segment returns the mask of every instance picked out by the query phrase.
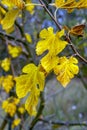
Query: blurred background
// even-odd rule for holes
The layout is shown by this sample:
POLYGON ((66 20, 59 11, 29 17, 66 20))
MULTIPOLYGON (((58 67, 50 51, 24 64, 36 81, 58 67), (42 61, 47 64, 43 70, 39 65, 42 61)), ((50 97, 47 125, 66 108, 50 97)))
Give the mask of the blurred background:
MULTIPOLYGON (((75 77, 65 89, 60 85, 56 79, 56 77, 51 73, 48 77, 46 82, 45 93, 45 107, 43 111, 43 117, 48 120, 57 121, 63 121, 68 122, 66 121, 75 122, 80 122, 87 121, 87 64, 83 63, 79 58, 79 63, 80 71, 77 77, 76 75, 75 77)), ((30 35, 32 39, 32 44, 27 44, 27 49, 29 45, 29 47, 32 54, 32 58, 35 64, 38 64, 41 57, 38 57, 35 52, 35 48, 36 44, 39 39, 39 32, 44 28, 51 26, 53 26, 55 33, 58 29, 55 24, 50 17, 42 7, 38 6, 36 6, 33 11, 32 13, 28 11, 24 11, 24 19, 18 18, 17 21, 20 25, 23 21, 24 23, 24 32, 30 34, 30 35)), ((69 28, 79 24, 84 24, 85 26, 84 33, 83 37, 74 36, 70 36, 75 46, 81 55, 87 59, 87 10, 85 9, 78 10, 76 9, 71 13, 67 13, 67 11, 62 9, 58 9, 56 12, 56 18, 60 25, 64 27, 65 25, 69 28)), ((83 126, 64 126, 47 124, 47 123, 38 122, 34 129, 35 130, 87 130, 87 127, 83 126)), ((18 75, 21 73, 21 68, 22 70, 23 66, 31 62, 31 58, 30 60, 28 53, 28 50, 24 49, 24 53, 17 57, 12 59, 13 66, 15 70, 15 74, 18 75)), ((2 38, 1 33, 0 36, 0 60, 2 60, 6 57, 8 56, 8 55, 5 42, 2 38)), ((60 56, 64 55, 69 56, 73 55, 73 52, 69 46, 67 46, 64 50, 60 55, 60 56)), ((17 27, 15 27, 15 31, 7 35, 10 35, 19 39, 21 39, 20 33, 18 31, 17 27)), ((1 124, 4 117, 5 117, 5 113, 0 107, 0 124, 1 124)), ((30 123, 32 119, 33 118, 29 117, 25 120, 24 125, 27 130, 27 123, 29 126, 29 121, 30 123)), ((0 92, 0 99, 4 99, 3 100, 7 97, 4 91, 5 90, 1 91, 0 92)), ((5 72, 0 66, 0 76, 9 74, 12 72, 5 72)), ((48 8, 51 12, 54 16, 55 14, 55 7, 54 7, 50 5, 48 8)), ((23 47, 18 41, 14 42, 14 40, 8 41, 15 45, 20 45, 23 47)), ((46 4, 46 5, 55 1, 49 0, 45 0, 46 4)), ((0 32, 4 32, 2 28, 0 24, 0 32)), ((33 0, 31 1, 37 3, 37 0, 33 0)))

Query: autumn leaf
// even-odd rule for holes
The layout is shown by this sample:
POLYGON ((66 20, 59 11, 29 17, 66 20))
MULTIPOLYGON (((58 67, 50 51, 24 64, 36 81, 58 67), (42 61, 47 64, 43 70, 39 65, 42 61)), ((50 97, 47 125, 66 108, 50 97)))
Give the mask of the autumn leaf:
POLYGON ((2 67, 5 72, 6 70, 6 72, 10 70, 11 61, 10 58, 5 58, 5 59, 1 61, 1 67, 2 67))
POLYGON ((32 4, 32 0, 25 0, 25 4, 27 5, 30 4, 32 5, 26 6, 26 10, 29 11, 30 14, 33 14, 34 12, 34 8, 36 7, 32 4))
POLYGON ((87 8, 87 0, 79 0, 77 3, 77 9, 80 9, 87 8))
POLYGON ((58 65, 54 68, 54 72, 57 76, 58 81, 65 87, 67 86, 67 85, 74 76, 76 74, 78 74, 79 70, 79 68, 77 64, 78 64, 78 60, 76 58, 72 57, 69 58, 69 59, 64 56, 65 57, 61 57, 59 60, 59 61, 58 65))
POLYGON ((49 73, 51 70, 52 72, 52 70, 58 63, 59 58, 57 56, 53 56, 49 54, 46 55, 46 56, 41 59, 41 64, 43 68, 44 68, 47 73, 49 73))
POLYGON ((22 73, 26 73, 19 76, 20 77, 15 78, 16 82, 16 92, 18 97, 21 98, 25 97, 29 92, 30 94, 28 98, 25 103, 25 107, 29 114, 33 116, 37 115, 36 114, 36 107, 38 103, 40 92, 43 91, 44 87, 45 79, 44 73, 39 70, 39 67, 38 67, 33 64, 29 64, 25 66, 22 71, 24 72, 22 73))
POLYGON ((10 97, 3 101, 2 103, 2 107, 6 113, 8 113, 12 118, 15 114, 17 109, 17 106, 20 101, 19 99, 12 96, 10 96, 10 97))
POLYGON ((20 46, 16 46, 8 45, 8 51, 10 55, 14 58, 18 57, 22 51, 22 48, 20 46))
POLYGON ((32 39, 30 35, 31 34, 25 33, 25 36, 28 42, 31 43, 32 43, 32 39))
POLYGON ((19 118, 15 119, 14 120, 12 123, 12 128, 14 129, 16 127, 21 123, 21 119, 19 118))
POLYGON ((83 36, 84 32, 83 29, 84 31, 85 25, 86 24, 78 24, 80 25, 76 25, 70 28, 66 26, 62 27, 71 34, 75 36, 83 36))
POLYGON ((55 4, 54 4, 57 8, 66 9, 68 9, 66 10, 70 13, 75 9, 80 9, 87 8, 87 0, 78 0, 80 1, 72 0, 68 0, 64 1, 66 0, 62 0, 58 1, 60 0, 55 0, 55 4))
POLYGON ((1 6, 0 9, 0 25, 2 20, 3 19, 6 12, 1 6))
POLYGON ((61 40, 61 37, 64 36, 64 30, 62 30, 58 32, 56 32, 56 35, 53 31, 53 28, 51 27, 47 28, 49 29, 44 29, 40 32, 40 36, 41 40, 37 43, 36 50, 37 55, 42 55, 40 54, 44 53, 47 49, 49 54, 50 52, 52 55, 56 55, 60 53, 66 46, 68 43, 65 41, 61 40))
POLYGON ((25 6, 25 2, 22 0, 3 0, 2 3, 10 7, 12 7, 16 6, 20 9, 23 9, 25 6))
POLYGON ((6 30, 12 27, 13 26, 16 19, 18 15, 20 10, 18 9, 13 9, 9 11, 8 11, 5 16, 3 20, 1 22, 3 29, 6 30))
POLYGON ((67 12, 72 12, 76 5, 76 1, 74 0, 70 0, 64 1, 66 0, 60 0, 60 3, 59 0, 55 0, 55 5, 57 8, 61 8, 66 9, 69 11, 67 12))
POLYGON ((14 25, 12 26, 8 29, 5 30, 7 34, 9 34, 13 32, 15 28, 14 25))
POLYGON ((83 36, 84 33, 83 30, 85 27, 85 25, 83 24, 79 24, 81 25, 77 25, 71 28, 69 32, 71 34, 72 34, 76 36, 83 36))
POLYGON ((25 109, 27 110, 30 115, 35 116, 37 113, 36 107, 37 107, 39 99, 40 93, 40 92, 37 88, 33 90, 32 90, 30 95, 27 99, 25 105, 25 109))

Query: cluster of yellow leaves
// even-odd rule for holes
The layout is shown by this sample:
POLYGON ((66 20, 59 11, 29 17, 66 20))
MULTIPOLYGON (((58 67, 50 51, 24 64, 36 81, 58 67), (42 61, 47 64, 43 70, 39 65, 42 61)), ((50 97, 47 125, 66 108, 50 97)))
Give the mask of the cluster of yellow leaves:
POLYGON ((25 73, 15 79, 16 81, 16 92, 18 97, 21 98, 25 97, 28 93, 29 95, 29 96, 26 101, 25 104, 25 108, 28 112, 30 115, 35 116, 37 112, 36 110, 36 106, 37 106, 41 90, 42 92, 44 88, 44 86, 45 78, 44 73, 39 70, 39 67, 38 67, 33 64, 29 64, 25 66, 22 70, 23 73, 25 73))
POLYGON ((40 36, 41 40, 37 43, 36 50, 37 55, 40 55, 47 51, 48 52, 41 60, 41 65, 37 66, 36 66, 33 64, 29 64, 25 66, 22 70, 23 74, 16 78, 15 77, 16 83, 16 92, 18 97, 21 98, 25 97, 28 93, 29 95, 25 103, 25 108, 28 112, 30 115, 35 116, 37 112, 36 110, 36 106, 37 107, 40 94, 41 90, 42 92, 44 88, 45 76, 52 71, 54 71, 54 72, 57 76, 58 81, 65 87, 67 87, 66 86, 74 76, 74 75, 78 73, 79 69, 77 65, 78 62, 76 58, 72 57, 68 58, 64 57, 66 56, 62 57, 58 57, 58 54, 65 48, 68 43, 60 38, 63 36, 64 36, 64 30, 62 30, 59 32, 54 33, 52 27, 47 28, 49 29, 44 29, 40 32, 40 36), (44 69, 41 69, 42 68, 44 69))
POLYGON ((10 70, 11 60, 9 58, 5 58, 5 59, 1 61, 1 67, 2 67, 5 72, 6 70, 6 72, 10 70))
POLYGON ((21 123, 21 119, 19 118, 15 119, 12 123, 12 127, 13 129, 21 123))
POLYGON ((41 40, 37 43, 36 49, 36 53, 37 55, 41 55, 43 52, 48 51, 47 55, 42 58, 41 60, 41 64, 45 69, 48 73, 53 69, 56 64, 57 66, 58 60, 58 59, 57 55, 65 48, 68 43, 65 41, 61 40, 61 38, 64 34, 64 30, 60 31, 61 32, 56 32, 56 35, 53 31, 53 28, 51 27, 47 28, 49 29, 44 29, 40 32, 40 36, 41 40))
POLYGON ((8 45, 8 51, 10 55, 14 58, 18 57, 22 51, 22 48, 18 46, 16 46, 8 45))
POLYGON ((6 100, 4 102, 3 100, 2 107, 5 111, 7 113, 12 117, 13 117, 17 109, 17 104, 21 101, 19 99, 14 97, 11 97, 6 100))
POLYGON ((87 0, 77 0, 79 1, 73 0, 55 0, 55 6, 58 8, 67 9, 69 13, 70 12, 72 12, 76 7, 78 9, 87 8, 87 0))
MULTIPOLYGON (((18 77, 15 78, 16 84, 16 92, 18 97, 21 98, 25 97, 25 96, 29 95, 25 103, 25 110, 24 107, 21 107, 17 110, 22 114, 24 113, 26 109, 30 115, 35 116, 37 112, 36 108, 38 104, 39 100, 40 94, 44 89, 45 77, 45 73, 50 73, 51 71, 55 71, 54 72, 57 76, 58 81, 65 87, 70 81, 74 76, 76 74, 79 72, 78 63, 77 59, 73 57, 68 58, 64 56, 59 58, 58 54, 62 52, 67 45, 69 43, 64 40, 62 40, 62 36, 64 36, 64 29, 59 32, 54 33, 54 31, 52 27, 47 28, 49 29, 43 29, 40 33, 40 41, 37 43, 36 50, 37 55, 40 55, 44 53, 45 55, 40 61, 41 66, 39 66, 35 66, 34 64, 29 64, 25 66, 22 70, 23 74, 18 77), (46 71, 42 72, 40 67, 41 67, 42 65, 42 68, 46 71)), ((6 13, 0 6, 0 23, 2 26, 2 28, 8 32, 13 30, 14 28, 14 23, 20 12, 24 7, 32 14, 33 14, 34 10, 34 4, 33 6, 31 0, 25 0, 25 2, 22 0, 2 0, 2 4, 6 5, 8 8, 8 12, 6 13), (25 6, 29 4, 32 4, 29 6, 25 6)), ((78 9, 87 7, 87 0, 78 0, 80 1, 72 0, 55 0, 55 6, 58 8, 67 9, 69 13, 70 12, 71 12, 76 8, 78 9)), ((3 102, 2 107, 10 116, 14 116, 15 113, 17 108, 17 104, 19 103, 19 99, 18 99, 11 97, 3 102)), ((11 75, 6 76, 8 77, 3 77, 0 79, 0 83, 8 94, 14 85, 13 78, 11 75)), ((16 47, 9 45, 8 44, 8 49, 9 53, 13 58, 17 57, 21 53, 22 49, 21 47, 16 47)), ((6 58, 1 63, 1 67, 7 72, 10 68, 10 59, 6 58)), ((29 34, 25 33, 26 38, 28 42, 32 43, 32 40, 29 34)), ((20 119, 14 120, 13 126, 13 128, 19 124, 20 123, 20 119)), ((75 32, 75 28, 71 28, 70 33, 71 33, 75 32)), ((81 33, 82 35, 82 30, 81 33)))
POLYGON ((8 94, 10 91, 14 86, 14 79, 12 75, 6 75, 8 76, 4 76, 0 77, 0 84, 8 94))
POLYGON ((44 29, 40 32, 40 36, 41 40, 37 43, 36 50, 37 55, 41 55, 42 54, 46 51, 48 51, 48 52, 41 60, 41 64, 43 68, 44 68, 47 73, 49 73, 49 72, 54 70, 54 72, 57 76, 58 81, 65 87, 66 87, 66 86, 74 76, 74 75, 78 73, 79 69, 77 65, 78 62, 76 58, 72 57, 68 58, 64 57, 58 57, 58 54, 65 48, 68 43, 65 41, 61 40, 61 37, 64 36, 64 30, 59 31, 61 32, 56 32, 56 34, 53 33, 53 28, 51 27, 47 28, 49 29, 44 29))

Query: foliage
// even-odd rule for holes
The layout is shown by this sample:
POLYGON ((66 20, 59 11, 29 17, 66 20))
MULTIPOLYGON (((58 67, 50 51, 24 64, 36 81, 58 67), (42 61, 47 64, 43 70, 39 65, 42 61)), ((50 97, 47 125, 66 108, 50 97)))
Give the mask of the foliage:
MULTIPOLYGON (((80 68, 83 68, 83 64, 87 65, 87 61, 85 57, 84 53, 81 55, 78 50, 81 50, 79 44, 81 40, 80 38, 85 38, 84 30, 85 26, 84 24, 74 24, 74 26, 69 26, 62 22, 62 25, 57 19, 57 11, 66 10, 67 15, 70 14, 79 12, 81 8, 82 9, 87 8, 87 0, 58 0, 51 1, 41 0, 37 1, 25 0, 1 0, 0 3, 0 35, 1 47, 5 49, 3 56, 0 60, 0 69, 2 70, 0 74, 0 80, 1 92, 5 91, 7 98, 3 101, 2 99, 2 108, 7 114, 7 118, 11 120, 11 123, 8 124, 14 129, 19 125, 21 130, 23 127, 22 117, 25 121, 27 115, 28 116, 35 117, 30 124, 30 130, 32 130, 36 123, 40 120, 49 123, 49 121, 45 121, 41 116, 44 108, 45 102, 44 95, 45 87, 45 83, 50 75, 53 74, 55 75, 59 83, 65 88, 70 83, 71 79, 78 75, 81 79, 86 89, 87 86, 83 78, 82 78, 84 74, 82 70, 82 77, 79 73, 80 68), (56 25, 51 26, 51 25, 41 28, 42 23, 44 19, 52 22, 56 25), (37 21, 37 25, 32 24, 33 21, 37 21), (45 10, 43 14, 47 14, 42 16, 41 11, 42 13, 44 8, 45 10), (23 98, 24 102, 21 99, 23 98), (39 37, 38 35, 39 32, 39 37)), ((82 122, 81 124, 75 123, 75 125, 87 125, 87 124, 82 122)), ((69 123, 68 125, 72 126, 74 123, 69 123)), ((51 123, 55 125, 55 121, 51 123)), ((5 124, 3 128, 4 130, 5 124)), ((67 125, 67 123, 64 124, 67 125)))

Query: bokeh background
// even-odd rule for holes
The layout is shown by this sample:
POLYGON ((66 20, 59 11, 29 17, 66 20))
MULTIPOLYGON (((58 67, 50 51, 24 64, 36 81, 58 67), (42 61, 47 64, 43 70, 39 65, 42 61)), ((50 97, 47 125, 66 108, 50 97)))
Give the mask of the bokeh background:
MULTIPOLYGON (((83 63, 79 58, 79 64, 80 70, 78 76, 75 76, 75 77, 66 88, 63 88, 61 84, 57 81, 55 76, 51 73, 47 79, 45 89, 45 107, 43 111, 43 117, 48 120, 56 121, 61 121, 80 122, 87 121, 87 64, 83 63)), ((36 56, 35 49, 36 44, 39 39, 39 32, 44 28, 51 26, 54 28, 55 32, 58 30, 55 24, 50 17, 42 7, 36 6, 33 14, 30 14, 27 10, 25 13, 25 19, 24 30, 25 32, 30 34, 32 38, 32 44, 29 44, 30 49, 32 53, 32 57, 35 64, 38 64, 41 57, 36 56)), ((65 25, 69 27, 70 28, 76 25, 81 24, 85 24, 84 34, 83 37, 70 36, 75 46, 81 55, 87 59, 87 9, 75 10, 71 13, 67 13, 67 11, 62 9, 58 9, 56 13, 56 18, 59 23, 64 27, 65 25)), ((34 129, 35 130, 87 130, 87 127, 81 126, 74 126, 70 127, 66 126, 59 126, 38 122, 34 129)), ((15 59, 12 59, 12 62, 15 69, 15 74, 18 75, 21 73, 21 69, 22 69, 24 65, 30 63, 30 59, 27 55, 27 51, 25 49, 26 55, 22 53, 20 56, 15 59)), ((7 55, 6 44, 5 46, 4 41, 1 37, 0 40, 0 60, 4 59, 8 54, 7 55)), ((59 55, 64 55, 69 56, 73 54, 72 49, 68 47, 59 55)), ((15 31, 10 34, 11 35, 19 39, 21 38, 20 34, 19 34, 17 29, 15 26, 15 31)), ((32 117, 27 117, 23 125, 27 128, 32 119, 32 117)), ((5 116, 5 112, 0 108, 0 125, 5 116)), ((0 66, 0 76, 2 75, 6 75, 12 72, 4 72, 4 71, 0 66)), ((0 91, 0 98, 4 100, 6 96, 4 91, 0 91)), ((54 16, 55 14, 55 7, 49 6, 49 10, 51 11, 54 16)), ((20 25, 22 23, 21 18, 16 19, 20 25)), ((0 24, 0 32, 4 32, 2 28, 0 24)), ((32 0, 33 2, 37 2, 37 0, 32 0)), ((16 42, 15 44, 20 44, 16 42)), ((14 41, 10 41, 8 42, 12 42, 14 41)), ((1 102, 0 105, 1 107, 1 102)), ((7 130, 7 126, 6 129, 7 130)))

